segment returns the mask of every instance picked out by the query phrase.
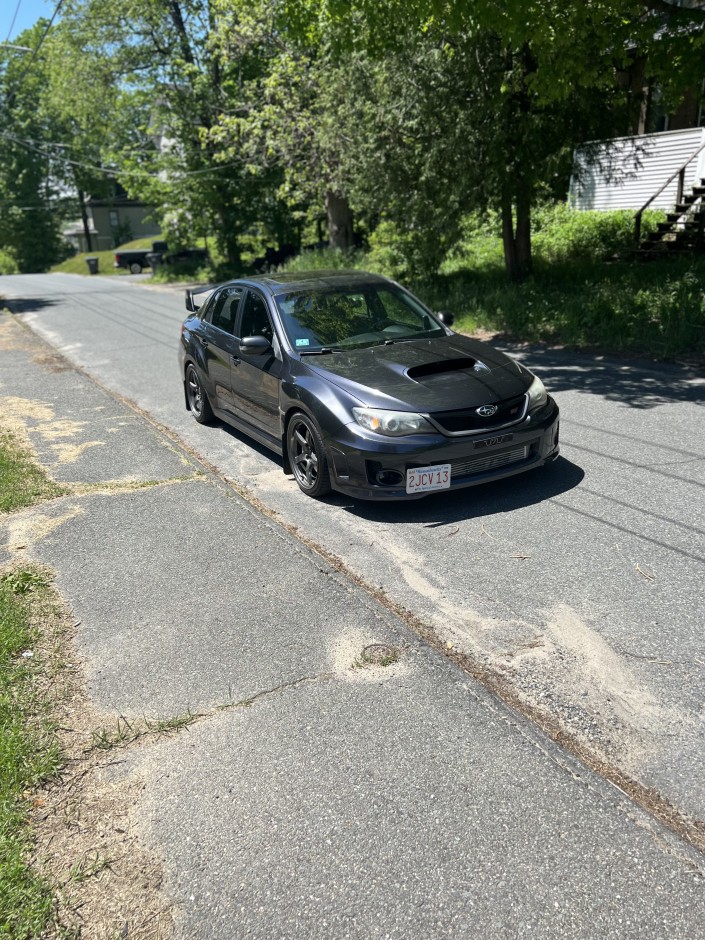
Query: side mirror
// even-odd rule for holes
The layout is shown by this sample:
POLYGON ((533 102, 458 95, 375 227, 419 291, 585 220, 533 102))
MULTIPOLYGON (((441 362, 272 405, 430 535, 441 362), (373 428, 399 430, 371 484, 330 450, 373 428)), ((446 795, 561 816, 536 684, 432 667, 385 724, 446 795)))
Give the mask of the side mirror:
POLYGON ((188 289, 185 292, 185 306, 187 311, 192 312, 196 312, 198 308, 196 306, 194 302, 193 294, 192 290, 188 289))
POLYGON ((240 352, 244 355, 259 356, 264 355, 272 350, 272 345, 263 335, 256 335, 254 336, 246 337, 240 340, 240 352))
POLYGON ((450 312, 446 311, 440 311, 435 314, 438 318, 444 325, 449 327, 453 325, 454 321, 454 314, 450 312))

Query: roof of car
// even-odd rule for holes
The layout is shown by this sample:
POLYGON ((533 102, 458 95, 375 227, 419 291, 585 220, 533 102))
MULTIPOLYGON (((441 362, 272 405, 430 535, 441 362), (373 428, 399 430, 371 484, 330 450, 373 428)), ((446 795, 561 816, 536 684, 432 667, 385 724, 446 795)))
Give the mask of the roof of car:
POLYGON ((318 271, 273 273, 237 279, 238 283, 247 282, 265 287, 274 294, 299 290, 310 289, 343 288, 342 289, 359 287, 363 284, 387 284, 391 283, 388 279, 380 275, 359 271, 322 270, 318 271))

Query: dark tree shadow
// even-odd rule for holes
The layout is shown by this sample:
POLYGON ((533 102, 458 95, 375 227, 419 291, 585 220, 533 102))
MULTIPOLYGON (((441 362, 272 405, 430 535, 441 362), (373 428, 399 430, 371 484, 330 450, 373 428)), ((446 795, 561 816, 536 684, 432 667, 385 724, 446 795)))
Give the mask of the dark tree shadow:
POLYGON ((574 391, 591 394, 638 409, 650 409, 660 405, 679 402, 705 404, 705 375, 702 369, 666 363, 656 363, 633 359, 619 359, 597 354, 592 355, 536 345, 523 345, 505 342, 498 338, 493 342, 510 355, 520 360, 539 375, 551 392, 574 391))
POLYGON ((38 311, 57 304, 58 300, 39 298, 13 298, 11 299, 6 299, 2 302, 12 314, 23 314, 38 311))

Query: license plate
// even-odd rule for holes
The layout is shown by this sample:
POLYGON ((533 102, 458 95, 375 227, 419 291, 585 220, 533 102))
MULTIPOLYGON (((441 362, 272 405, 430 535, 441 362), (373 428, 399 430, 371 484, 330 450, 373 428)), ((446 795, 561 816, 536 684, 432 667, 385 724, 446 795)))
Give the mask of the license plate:
POLYGON ((451 477, 451 464, 444 464, 407 470, 406 481, 406 490, 407 494, 426 492, 445 489, 450 487, 451 477))

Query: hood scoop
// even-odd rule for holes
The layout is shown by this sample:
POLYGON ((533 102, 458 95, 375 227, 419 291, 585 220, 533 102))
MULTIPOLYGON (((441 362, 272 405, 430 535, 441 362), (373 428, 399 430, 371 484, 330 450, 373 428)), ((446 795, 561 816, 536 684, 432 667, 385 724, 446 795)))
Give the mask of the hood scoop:
POLYGON ((463 371, 471 371, 477 373, 487 373, 491 370, 483 363, 473 358, 463 357, 426 363, 409 368, 406 373, 409 378, 417 382, 425 378, 436 376, 446 375, 463 371))

